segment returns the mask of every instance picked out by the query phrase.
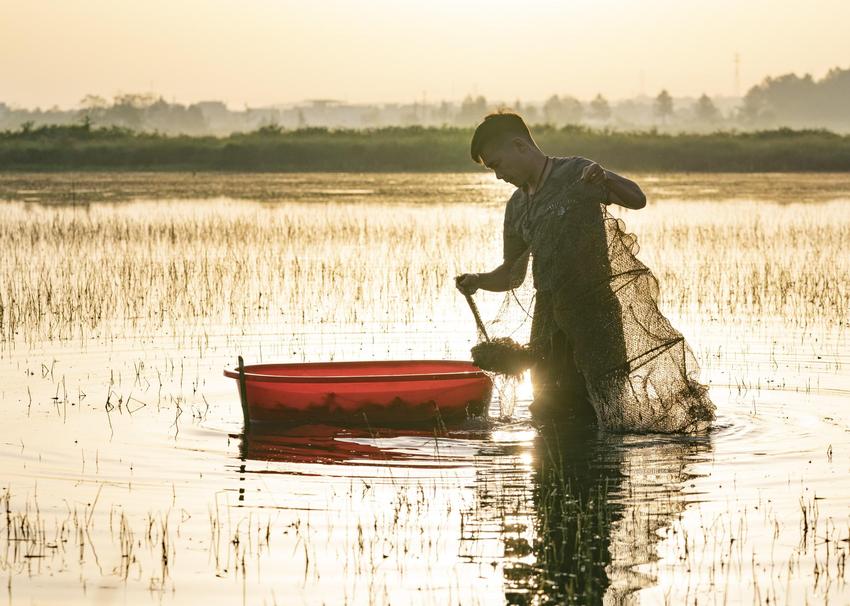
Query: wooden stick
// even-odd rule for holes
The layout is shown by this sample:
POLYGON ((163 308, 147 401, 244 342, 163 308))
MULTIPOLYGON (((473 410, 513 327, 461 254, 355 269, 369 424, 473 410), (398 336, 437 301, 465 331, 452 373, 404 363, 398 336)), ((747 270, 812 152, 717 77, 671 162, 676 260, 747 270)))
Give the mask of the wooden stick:
POLYGON ((239 390, 243 415, 243 431, 247 433, 250 428, 250 420, 248 407, 246 381, 245 377, 244 364, 242 356, 238 356, 239 384, 239 390))
POLYGON ((486 342, 489 342, 490 340, 483 322, 481 318, 476 304, 472 298, 472 296, 464 293, 467 302, 473 314, 478 329, 482 334, 486 342))

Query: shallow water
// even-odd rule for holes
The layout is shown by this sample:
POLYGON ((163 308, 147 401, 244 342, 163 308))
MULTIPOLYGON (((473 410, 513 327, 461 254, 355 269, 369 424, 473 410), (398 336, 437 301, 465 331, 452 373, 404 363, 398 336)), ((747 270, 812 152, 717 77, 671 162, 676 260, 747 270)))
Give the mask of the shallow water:
MULTIPOLYGON (((850 175, 637 175, 651 202, 642 212, 621 212, 660 279, 664 309, 694 347, 719 414, 707 436, 539 434, 528 421, 529 385, 521 384, 513 417, 441 432, 307 427, 243 437, 236 385, 221 374, 241 354, 247 361, 442 358, 466 359, 476 336, 472 316, 451 284, 454 273, 489 269, 500 260, 501 205, 510 191, 483 175, 104 175, 0 175, 0 212, 8 230, 1 248, 0 400, 5 418, 0 444, 4 522, 0 523, 0 569, 10 603, 446 603, 539 602, 672 603, 848 602, 844 570, 850 538, 850 484, 847 480, 850 382, 846 305, 850 175)), ((475 294, 485 318, 494 316, 502 296, 475 294)))

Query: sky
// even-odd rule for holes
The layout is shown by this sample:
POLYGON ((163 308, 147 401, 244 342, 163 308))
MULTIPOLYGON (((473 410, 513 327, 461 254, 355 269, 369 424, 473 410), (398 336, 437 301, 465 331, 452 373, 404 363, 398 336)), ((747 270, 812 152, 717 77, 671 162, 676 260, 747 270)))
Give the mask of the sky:
POLYGON ((830 67, 850 68, 850 0, 723 0, 513 0, 432 0, 416 2, 397 0, 0 0, 0 101, 22 107, 76 107, 87 93, 109 98, 122 93, 153 92, 182 103, 221 99, 234 109, 325 98, 357 103, 459 100, 468 94, 481 94, 493 101, 542 100, 555 93, 588 99, 600 93, 612 100, 667 89, 673 96, 728 95, 742 93, 768 75, 809 73, 820 79, 830 67), (735 75, 735 54, 740 56, 738 86, 735 75))

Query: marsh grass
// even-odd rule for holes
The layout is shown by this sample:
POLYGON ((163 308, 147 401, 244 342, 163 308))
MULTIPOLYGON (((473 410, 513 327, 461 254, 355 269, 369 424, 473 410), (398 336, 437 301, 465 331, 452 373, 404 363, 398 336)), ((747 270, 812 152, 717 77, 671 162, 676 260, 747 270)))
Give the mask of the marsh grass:
POLYGON ((0 207, 0 238, 4 260, 0 268, 0 326, 4 340, 66 340, 117 331, 128 333, 138 326, 180 332, 201 323, 242 324, 270 318, 282 324, 302 324, 309 321, 342 324, 385 321, 390 307, 399 321, 420 321, 416 309, 431 309, 433 300, 451 294, 452 277, 446 273, 455 255, 465 256, 485 239, 483 226, 494 222, 482 208, 427 208, 390 206, 363 208, 353 204, 302 204, 283 207, 220 202, 197 204, 136 203, 131 205, 56 208, 9 204, 0 207))
MULTIPOLYGON (((4 439, 3 455, 15 474, 0 496, 0 566, 11 596, 34 594, 42 587, 80 588, 83 597, 105 583, 164 602, 191 602, 197 595, 282 603, 290 595, 398 603, 417 595, 424 602, 592 603, 598 600, 702 603, 741 595, 755 603, 788 600, 840 601, 847 596, 845 568, 850 535, 839 499, 820 500, 804 472, 762 489, 760 474, 736 478, 741 464, 727 442, 652 442, 652 438, 546 441, 515 437, 501 445, 494 434, 464 442, 439 426, 412 466, 387 460, 364 468, 242 459, 223 431, 239 413, 235 386, 221 387, 220 372, 249 342, 257 356, 383 354, 374 343, 407 340, 392 351, 412 358, 444 348, 465 353, 476 332, 465 303, 453 286, 457 272, 488 270, 501 256, 501 209, 489 193, 480 205, 297 201, 271 204, 222 200, 70 205, 3 203, 0 208, 0 357, 11 361, 6 373, 10 419, 58 442, 4 439), (697 479, 714 472, 740 492, 697 479), (83 425, 90 443, 66 446, 83 425), (91 365, 74 367, 72 361, 92 355, 91 365), (223 434, 230 448, 209 445, 223 434)), ((643 248, 640 257, 660 276, 662 309, 701 337, 692 341, 736 424, 751 429, 760 418, 785 419, 765 398, 772 393, 790 408, 820 404, 822 392, 846 393, 846 330, 848 313, 850 210, 846 203, 793 204, 665 201, 623 216, 643 248)), ((744 434, 739 442, 791 442, 800 450, 812 443, 798 427, 771 427, 779 437, 744 434)), ((492 317, 502 297, 479 294, 484 317, 492 317)), ((835 470, 845 454, 835 432, 835 470)), ((376 428, 369 442, 391 451, 376 428)), ((786 453, 789 469, 807 465, 786 453)))
MULTIPOLYGON (((465 269, 460 260, 479 257, 482 270, 499 258, 500 211, 496 208, 449 205, 420 206, 307 203, 280 205, 222 203, 153 203, 49 207, 10 203, 0 206, 0 340, 5 343, 96 338, 131 333, 140 326, 180 333, 204 323, 246 324, 263 320, 292 325, 313 322, 363 325, 392 317, 402 322, 418 322, 442 306, 459 307, 452 278, 465 269)), ((667 201, 638 213, 626 213, 627 227, 639 234, 641 256, 660 277, 662 308, 677 315, 701 315, 722 321, 731 318, 780 318, 796 327, 827 323, 842 325, 850 315, 850 256, 845 254, 850 232, 850 215, 844 202, 816 205, 778 205, 732 202, 721 205, 693 202, 681 207, 667 201)))

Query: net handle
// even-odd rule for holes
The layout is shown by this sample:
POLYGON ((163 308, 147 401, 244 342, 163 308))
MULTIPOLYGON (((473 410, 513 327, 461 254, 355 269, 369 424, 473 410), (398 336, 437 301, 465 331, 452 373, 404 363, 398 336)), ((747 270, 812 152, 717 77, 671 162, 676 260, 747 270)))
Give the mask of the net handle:
POLYGON ((464 293, 464 296, 471 310, 475 320, 478 329, 483 336, 486 342, 490 342, 490 339, 487 333, 486 329, 482 320, 476 304, 471 295, 464 293))

